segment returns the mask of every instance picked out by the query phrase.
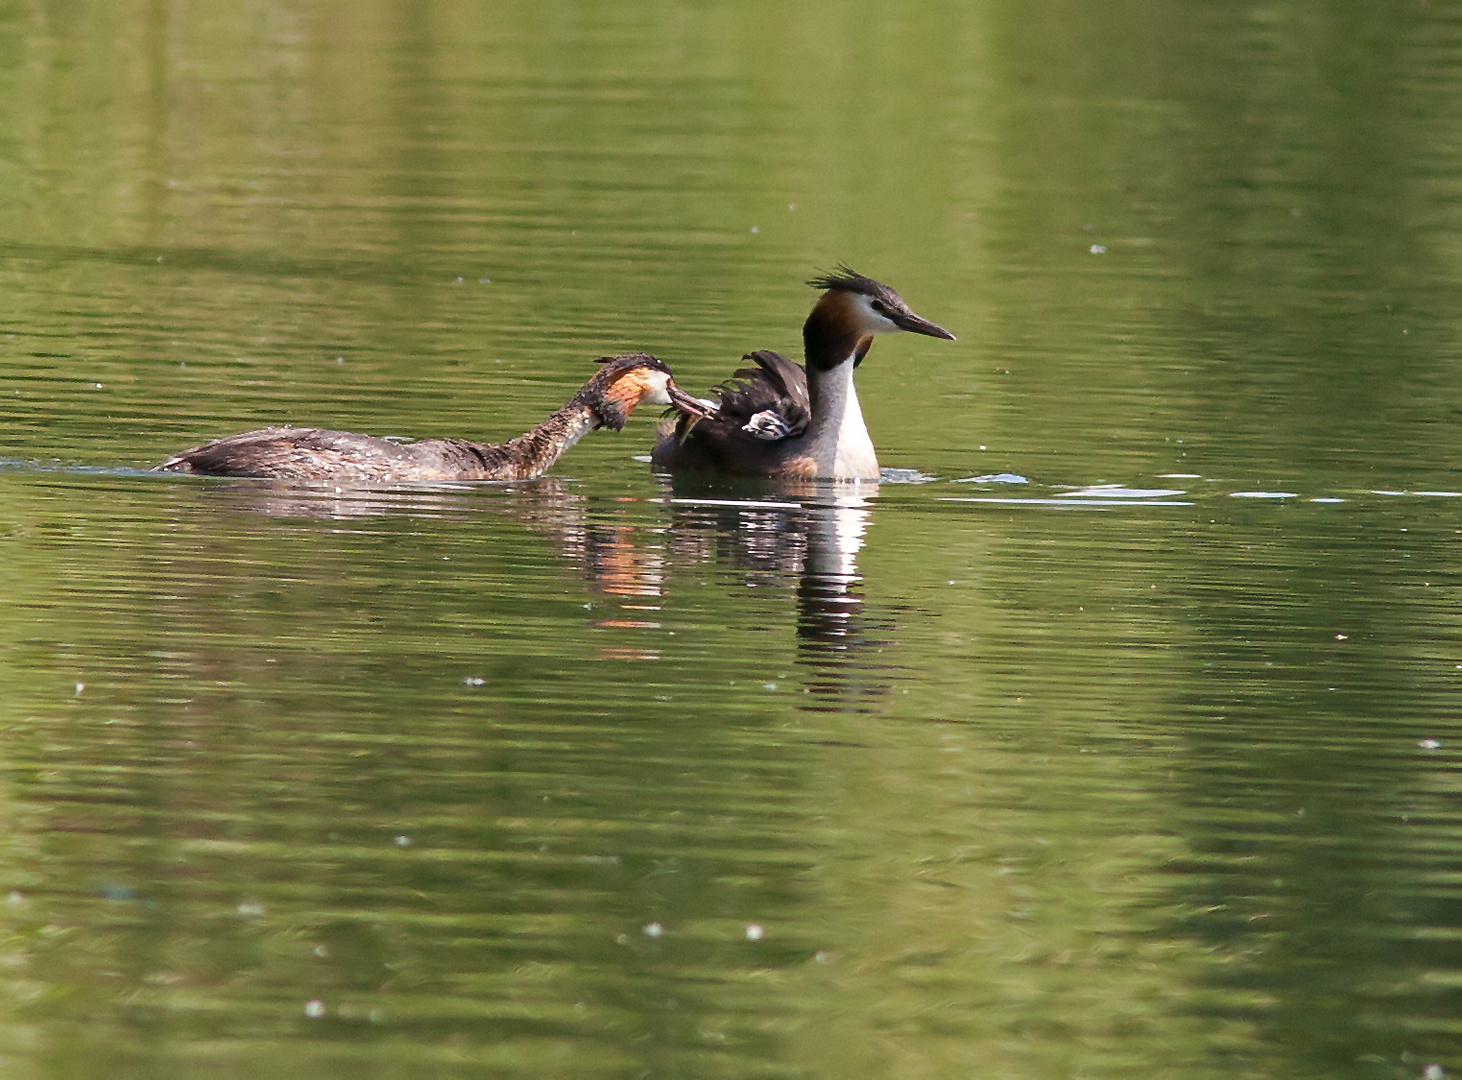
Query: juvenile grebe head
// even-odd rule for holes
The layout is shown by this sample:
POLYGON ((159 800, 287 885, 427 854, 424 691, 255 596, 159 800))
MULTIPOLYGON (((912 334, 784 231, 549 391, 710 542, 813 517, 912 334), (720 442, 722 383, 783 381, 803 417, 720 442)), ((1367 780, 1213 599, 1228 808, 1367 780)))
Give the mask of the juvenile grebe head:
POLYGON ((598 418, 601 425, 616 431, 621 430, 630 415, 640 404, 674 405, 677 409, 701 417, 711 415, 706 405, 682 391, 675 385, 668 366, 654 357, 642 352, 617 356, 600 358, 601 369, 579 393, 598 418))
POLYGON ((856 365, 868 350, 873 335, 882 333, 911 332, 954 341, 955 335, 936 324, 915 314, 892 288, 842 265, 835 271, 812 279, 807 284, 826 291, 824 297, 815 305, 804 326, 804 340, 809 364, 815 367, 835 365, 852 356, 856 365))

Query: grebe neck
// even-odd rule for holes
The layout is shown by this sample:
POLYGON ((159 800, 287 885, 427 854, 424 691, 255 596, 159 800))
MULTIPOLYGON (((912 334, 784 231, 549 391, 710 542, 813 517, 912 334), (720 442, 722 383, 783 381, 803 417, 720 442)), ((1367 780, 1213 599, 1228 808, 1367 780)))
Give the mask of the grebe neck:
POLYGON ((812 411, 808 452, 817 464, 817 475, 840 479, 878 480, 880 474, 875 450, 866 428, 853 379, 854 369, 865 349, 854 352, 832 368, 818 368, 809 363, 807 370, 812 411))
POLYGON ((503 443, 478 446, 485 465, 492 469, 495 479, 526 479, 538 476, 550 467, 585 435, 601 426, 601 420, 592 407, 577 395, 542 422, 523 434, 503 443))

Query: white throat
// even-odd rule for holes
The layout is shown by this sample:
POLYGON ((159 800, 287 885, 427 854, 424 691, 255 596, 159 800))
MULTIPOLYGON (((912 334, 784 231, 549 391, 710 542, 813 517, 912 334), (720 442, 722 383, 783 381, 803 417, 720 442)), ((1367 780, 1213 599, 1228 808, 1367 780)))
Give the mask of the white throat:
POLYGON ((818 373, 808 371, 817 388, 813 392, 813 411, 808 452, 817 464, 817 476, 821 478, 877 480, 880 474, 875 450, 865 426, 853 380, 854 362, 851 356, 829 371, 818 373))

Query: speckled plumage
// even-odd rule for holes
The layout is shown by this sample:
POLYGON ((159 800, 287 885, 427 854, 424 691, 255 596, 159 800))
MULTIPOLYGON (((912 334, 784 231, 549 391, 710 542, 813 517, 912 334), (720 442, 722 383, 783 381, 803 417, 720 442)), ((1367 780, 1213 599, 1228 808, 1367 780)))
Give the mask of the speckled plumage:
POLYGON ((197 446, 173 456, 156 466, 159 471, 225 476, 328 481, 339 483, 390 483, 407 481, 518 480, 539 476, 586 433, 603 426, 619 431, 634 408, 645 401, 688 403, 674 386, 668 367, 645 353, 603 358, 600 370, 563 406, 523 435, 499 444, 483 444, 461 439, 431 439, 405 444, 352 432, 285 426, 248 431, 197 446))

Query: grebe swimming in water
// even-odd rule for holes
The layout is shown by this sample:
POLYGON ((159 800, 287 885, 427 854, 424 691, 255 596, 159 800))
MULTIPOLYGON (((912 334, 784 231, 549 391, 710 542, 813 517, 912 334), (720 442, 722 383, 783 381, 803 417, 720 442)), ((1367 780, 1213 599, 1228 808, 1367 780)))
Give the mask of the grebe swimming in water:
POLYGON ((708 415, 708 408, 676 387, 666 364, 651 356, 640 353, 601 358, 602 367, 567 403, 526 433, 501 444, 481 444, 459 439, 429 439, 405 444, 355 433, 288 426, 249 431, 206 443, 172 456, 156 467, 159 471, 227 476, 365 483, 390 483, 404 481, 519 480, 538 477, 586 433, 604 426, 618 432, 635 408, 644 403, 670 405, 691 415, 708 415))
POLYGON ((853 373, 868 351, 875 334, 907 331, 954 341, 954 335, 912 312, 896 291, 841 265, 836 272, 815 278, 807 284, 825 291, 803 326, 806 368, 778 353, 764 350, 745 355, 758 366, 739 370, 715 391, 718 401, 698 404, 715 407, 710 417, 675 404, 681 414, 663 428, 651 461, 665 471, 814 479, 879 480, 880 473, 876 453, 866 429, 853 382, 853 373))

